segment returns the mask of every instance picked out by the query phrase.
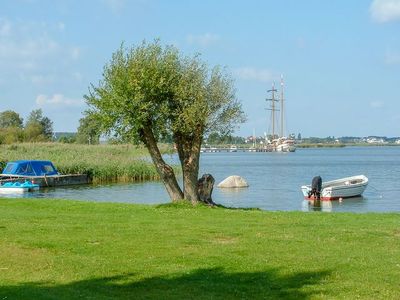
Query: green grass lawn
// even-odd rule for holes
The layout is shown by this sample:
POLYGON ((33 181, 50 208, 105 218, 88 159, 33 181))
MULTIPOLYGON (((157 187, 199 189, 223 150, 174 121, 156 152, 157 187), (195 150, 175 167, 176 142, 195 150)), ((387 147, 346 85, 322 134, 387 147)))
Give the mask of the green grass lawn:
POLYGON ((180 205, 146 206, 140 205, 92 203, 58 200, 32 200, 0 199, 0 299, 358 299, 400 299, 400 214, 309 213, 295 212, 268 212, 253 210, 238 210, 180 205))

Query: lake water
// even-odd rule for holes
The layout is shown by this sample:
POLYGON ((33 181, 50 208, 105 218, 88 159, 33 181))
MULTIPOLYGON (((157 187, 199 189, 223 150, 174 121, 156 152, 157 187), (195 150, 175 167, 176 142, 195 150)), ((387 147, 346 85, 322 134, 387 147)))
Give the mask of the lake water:
MULTIPOLYGON (((315 211, 386 212, 400 212, 400 147, 347 147, 343 148, 321 148, 299 149, 294 153, 246 153, 242 152, 228 153, 203 153, 201 157, 201 167, 200 174, 209 173, 213 175, 216 180, 216 184, 231 175, 240 175, 246 179, 251 187, 242 189, 224 189, 214 188, 213 199, 216 203, 232 207, 253 207, 265 210, 306 211, 315 211), (321 207, 310 206, 303 198, 300 188, 301 185, 310 184, 313 177, 319 175, 326 181, 359 174, 365 174, 369 179, 369 184, 362 197, 345 199, 341 203, 337 201, 323 202, 321 207)), ((23 197, 76 199, 86 201, 137 203, 145 203, 152 204, 169 202, 169 198, 163 185, 158 182, 145 182, 147 183, 96 185, 50 189, 46 189, 25 195, 23 197)), ((175 156, 168 156, 168 160, 177 163, 175 156)))

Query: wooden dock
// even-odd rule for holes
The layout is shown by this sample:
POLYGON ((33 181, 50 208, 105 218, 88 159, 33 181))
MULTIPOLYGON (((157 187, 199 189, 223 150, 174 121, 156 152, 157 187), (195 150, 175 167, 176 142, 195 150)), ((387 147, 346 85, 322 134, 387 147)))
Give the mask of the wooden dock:
POLYGON ((209 153, 228 152, 273 152, 273 148, 271 147, 264 148, 260 147, 258 148, 238 147, 235 149, 230 148, 232 147, 202 147, 201 150, 202 153, 209 153))

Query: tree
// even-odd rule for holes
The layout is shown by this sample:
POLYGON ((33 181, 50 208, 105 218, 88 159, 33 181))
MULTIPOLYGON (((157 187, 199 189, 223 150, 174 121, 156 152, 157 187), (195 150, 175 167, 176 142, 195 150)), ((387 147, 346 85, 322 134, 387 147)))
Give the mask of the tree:
POLYGON ((118 136, 127 141, 142 142, 147 148, 172 201, 183 199, 196 203, 199 199, 197 189, 200 149, 204 135, 211 131, 227 134, 233 130, 235 125, 244 121, 244 115, 240 104, 236 98, 231 78, 218 66, 210 70, 198 56, 184 58, 174 46, 162 47, 159 42, 149 43, 144 42, 139 46, 128 49, 122 45, 113 55, 111 60, 104 68, 103 77, 98 86, 91 85, 90 92, 85 98, 89 108, 88 115, 92 115, 100 121, 104 132, 118 136), (172 167, 165 162, 157 145, 160 136, 167 136, 169 133, 172 137, 176 146, 182 170, 183 182, 183 192, 179 185, 172 167))
POLYGON ((49 140, 51 140, 53 137, 53 122, 47 117, 43 117, 40 123, 42 123, 41 124, 43 128, 43 135, 49 140))
POLYGON ((210 144, 220 144, 221 142, 221 137, 217 132, 213 132, 209 134, 207 138, 207 143, 210 144))
POLYGON ((23 129, 15 127, 10 127, 6 128, 0 128, 0 144, 11 144, 19 142, 22 142, 24 139, 24 133, 23 129))
POLYGON ((15 112, 11 110, 7 110, 0 113, 0 128, 10 128, 8 127, 22 128, 23 126, 23 120, 18 113, 15 112))
POLYGON ((23 128, 23 120, 18 113, 11 110, 7 110, 0 113, 0 144, 9 144, 23 141, 24 136, 22 126, 23 128))
POLYGON ((77 138, 77 143, 84 144, 99 144, 99 142, 101 127, 98 120, 91 115, 87 115, 79 120, 80 126, 79 124, 76 140, 77 138))
POLYGON ((28 140, 33 141, 38 141, 51 140, 53 136, 53 122, 47 117, 43 116, 43 113, 41 109, 37 109, 32 111, 28 117, 27 121, 25 125, 25 129, 26 135, 28 140))
POLYGON ((43 134, 43 128, 41 124, 37 122, 30 122, 25 125, 24 133, 25 135, 25 140, 31 142, 39 142, 46 141, 46 139, 44 135, 43 134))

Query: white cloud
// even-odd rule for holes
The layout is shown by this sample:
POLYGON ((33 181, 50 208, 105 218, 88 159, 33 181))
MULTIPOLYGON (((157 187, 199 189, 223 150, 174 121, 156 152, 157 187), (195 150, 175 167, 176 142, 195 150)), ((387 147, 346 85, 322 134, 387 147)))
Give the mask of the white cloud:
POLYGON ((49 73, 56 73, 62 61, 58 57, 64 57, 65 51, 61 45, 47 37, 41 37, 36 39, 32 38, 19 38, 18 34, 15 38, 0 38, 0 69, 5 70, 9 73, 9 77, 19 78, 29 80, 35 84, 45 82, 39 78, 38 73, 41 74, 40 77, 49 77, 49 73))
POLYGON ((400 64, 400 53, 391 50, 387 50, 385 56, 385 63, 389 65, 391 65, 400 64))
POLYGON ((83 99, 71 99, 66 97, 62 94, 55 94, 51 97, 46 96, 48 95, 41 94, 39 95, 38 95, 36 99, 36 103, 39 107, 50 106, 58 106, 56 107, 65 106, 81 106, 85 103, 83 99))
POLYGON ((79 59, 79 58, 81 54, 81 49, 78 47, 72 47, 70 51, 71 58, 75 60, 79 59))
POLYGON ((0 37, 2 36, 6 36, 10 35, 11 31, 11 24, 10 22, 6 20, 0 19, 0 37))
MULTIPOLYGON (((41 58, 47 58, 52 55, 57 55, 64 52, 64 47, 60 45, 46 33, 46 28, 43 29, 43 24, 30 23, 32 24, 11 24, 8 26, 14 26, 13 34, 8 36, 4 34, 0 35, 0 60, 3 59, 9 61, 18 61, 16 62, 35 60, 41 58), (28 25, 30 29, 26 29, 28 25)), ((7 31, 3 25, 2 29, 3 33, 7 31)))
POLYGON ((40 75, 35 75, 31 77, 32 83, 37 84, 42 84, 50 82, 54 79, 51 77, 40 75))
POLYGON ((234 70, 234 73, 239 79, 256 81, 265 82, 270 82, 278 79, 280 77, 276 75, 271 71, 267 69, 260 69, 249 67, 244 67, 242 68, 238 68, 234 70))
POLYGON ((57 25, 57 26, 59 30, 60 31, 64 31, 66 27, 65 23, 61 22, 60 21, 57 25))
POLYGON ((298 37, 296 40, 296 44, 297 48, 303 49, 306 48, 306 42, 304 38, 302 37, 298 37))
POLYGON ((61 22, 48 23, 42 22, 35 22, 16 20, 6 20, 0 18, 0 69, 8 75, 8 81, 21 80, 34 85, 46 85, 57 84, 66 80, 64 75, 78 71, 79 66, 77 64, 82 57, 82 48, 76 45, 69 45, 59 39, 60 31, 65 30, 65 24, 61 22))
POLYGON ((53 83, 55 79, 54 75, 46 74, 47 75, 38 74, 34 74, 30 76, 28 76, 23 73, 20 74, 20 79, 26 81, 30 82, 35 85, 42 85, 49 84, 53 83))
POLYGON ((377 22, 383 23, 385 22, 396 21, 400 20, 400 0, 375 0, 371 3, 370 7, 370 11, 372 19, 377 22))
POLYGON ((204 33, 206 34, 199 35, 195 35, 189 34, 186 39, 189 44, 198 45, 199 45, 202 47, 207 47, 219 41, 220 39, 220 37, 218 35, 209 33, 204 33))
POLYGON ((120 12, 124 9, 125 5, 125 0, 103 0, 106 5, 115 13, 119 13, 120 12))
POLYGON ((76 81, 81 82, 83 79, 83 75, 79 72, 74 72, 73 71, 72 76, 76 81))
POLYGON ((373 108, 382 108, 384 106, 384 102, 382 101, 371 101, 370 103, 370 107, 373 108))

